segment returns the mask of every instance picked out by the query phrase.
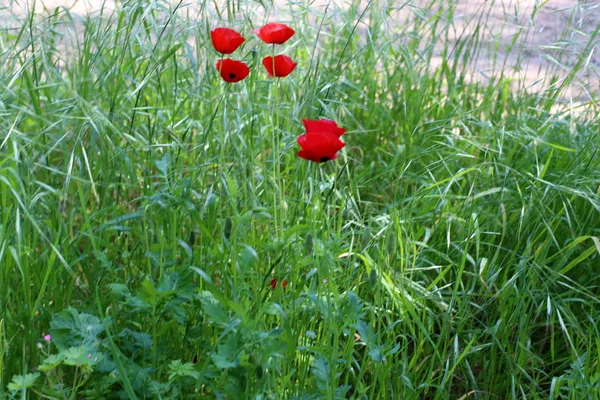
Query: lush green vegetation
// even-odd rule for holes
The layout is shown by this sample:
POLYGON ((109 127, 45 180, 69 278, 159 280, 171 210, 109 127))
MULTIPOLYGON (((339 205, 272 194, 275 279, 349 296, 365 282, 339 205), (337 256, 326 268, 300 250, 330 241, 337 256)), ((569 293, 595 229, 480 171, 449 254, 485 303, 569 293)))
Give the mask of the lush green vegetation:
POLYGON ((600 395, 600 274, 600 130, 596 93, 577 106, 561 107, 561 93, 587 62, 599 29, 585 33, 584 44, 559 83, 534 94, 497 68, 484 79, 473 79, 469 65, 483 51, 498 45, 477 28, 486 22, 486 9, 471 24, 470 33, 451 39, 453 6, 445 1, 403 6, 375 0, 368 3, 323 7, 290 3, 291 17, 274 18, 271 4, 230 1, 217 14, 209 2, 194 5, 128 1, 116 10, 82 18, 59 9, 10 18, 0 34, 0 396, 10 398, 180 398, 533 399, 542 398, 597 399, 600 395), (347 144, 337 160, 319 164, 298 158, 296 137, 303 133, 302 118, 334 120, 349 131, 342 138, 347 144), (209 32, 215 26, 233 27, 248 39, 236 55, 251 67, 249 78, 229 85, 219 78, 209 32), (260 61, 273 50, 256 38, 251 29, 274 19, 291 25, 297 34, 279 49, 299 63, 287 78, 269 80, 260 61), (392 22, 401 7, 407 7, 410 22, 392 22))

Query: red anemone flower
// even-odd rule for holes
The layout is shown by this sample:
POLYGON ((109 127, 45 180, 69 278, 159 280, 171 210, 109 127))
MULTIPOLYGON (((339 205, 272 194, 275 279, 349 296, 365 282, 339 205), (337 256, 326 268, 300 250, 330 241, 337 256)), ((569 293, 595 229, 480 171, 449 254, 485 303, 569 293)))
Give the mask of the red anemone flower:
POLYGON ((268 44, 283 44, 296 33, 292 28, 280 23, 271 22, 259 29, 254 29, 254 31, 259 37, 263 41, 268 44))
MULTIPOLYGON (((270 285, 272 289, 276 289, 278 281, 275 277, 274 279, 271 280, 269 284, 270 285)), ((282 288, 285 288, 287 285, 287 281, 285 280, 284 279, 281 283, 282 288)))
POLYGON ((301 146, 302 150, 298 152, 298 156, 307 160, 315 162, 324 162, 337 159, 337 152, 342 149, 346 144, 338 138, 345 133, 345 129, 338 126, 334 121, 326 120, 303 120, 307 132, 297 138, 297 142, 301 146))
POLYGON ((290 57, 283 55, 278 55, 274 57, 270 56, 264 58, 262 62, 270 77, 285 77, 293 71, 297 65, 290 57))
POLYGON ((235 83, 244 79, 249 75, 249 69, 247 65, 243 62, 228 58, 217 61, 216 66, 222 78, 227 82, 235 83))
POLYGON ((225 54, 231 54, 245 41, 244 37, 234 30, 227 28, 216 28, 210 32, 211 36, 212 43, 216 51, 225 54))

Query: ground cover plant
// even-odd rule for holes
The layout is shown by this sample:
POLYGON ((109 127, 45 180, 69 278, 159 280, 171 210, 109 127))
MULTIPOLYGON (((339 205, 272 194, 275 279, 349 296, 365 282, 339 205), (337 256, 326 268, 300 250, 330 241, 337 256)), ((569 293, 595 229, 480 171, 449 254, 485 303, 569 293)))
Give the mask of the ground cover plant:
MULTIPOLYGON (((600 275, 600 174, 597 76, 593 69, 600 25, 588 23, 598 6, 581 2, 567 11, 570 19, 556 41, 542 49, 549 66, 538 83, 517 79, 509 72, 533 63, 521 46, 530 31, 524 22, 507 41, 490 34, 491 12, 505 3, 487 2, 465 19, 461 2, 262 2, 240 1, 184 3, 158 0, 105 3, 88 16, 34 4, 19 14, 16 1, 4 6, 0 46, 0 398, 323 399, 596 399, 600 397, 600 275), (476 61, 490 53, 492 66, 484 71, 476 61)), ((532 21, 550 5, 548 1, 529 10, 524 21, 532 21)))

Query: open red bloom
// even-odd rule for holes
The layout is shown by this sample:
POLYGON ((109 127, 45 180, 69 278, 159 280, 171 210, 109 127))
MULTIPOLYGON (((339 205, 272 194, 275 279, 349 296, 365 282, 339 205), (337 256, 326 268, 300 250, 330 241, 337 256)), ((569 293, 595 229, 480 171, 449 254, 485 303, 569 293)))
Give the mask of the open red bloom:
POLYGON ((228 58, 217 61, 216 66, 222 78, 227 82, 235 83, 242 80, 248 76, 250 71, 247 65, 243 62, 228 58))
POLYGON ((297 65, 290 57, 283 55, 278 55, 274 57, 270 56, 264 58, 262 62, 270 77, 285 77, 293 71, 297 65))
POLYGON ((334 133, 338 137, 340 137, 347 131, 343 128, 339 127, 335 121, 324 119, 316 120, 312 120, 304 119, 303 123, 307 132, 307 133, 316 132, 322 132, 324 131, 334 133))
POLYGON ((234 52, 245 40, 239 33, 234 30, 227 28, 216 28, 210 32, 211 36, 212 43, 216 51, 225 54, 230 54, 234 52))
POLYGON ((254 32, 258 35, 260 39, 269 44, 283 44, 296 33, 292 28, 280 23, 271 22, 259 29, 254 29, 254 32))
POLYGON ((337 152, 342 149, 346 144, 338 138, 345 133, 345 129, 338 126, 334 121, 326 120, 303 120, 307 132, 297 138, 297 142, 301 146, 302 150, 298 152, 298 156, 307 160, 315 162, 324 162, 337 159, 337 152))
MULTIPOLYGON (((270 285, 272 289, 276 289, 278 281, 275 277, 274 279, 271 280, 269 284, 270 285)), ((281 283, 282 288, 285 288, 287 285, 287 281, 285 280, 284 279, 281 283)))

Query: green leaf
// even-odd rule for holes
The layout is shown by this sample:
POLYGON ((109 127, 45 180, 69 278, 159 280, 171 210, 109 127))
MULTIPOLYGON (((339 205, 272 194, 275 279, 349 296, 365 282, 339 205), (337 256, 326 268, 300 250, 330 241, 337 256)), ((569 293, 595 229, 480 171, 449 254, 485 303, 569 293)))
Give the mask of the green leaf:
POLYGON ((212 323, 226 327, 230 325, 230 319, 226 311, 216 298, 211 293, 207 291, 202 291, 198 296, 203 305, 204 312, 208 315, 209 319, 212 323))
POLYGON ((64 359, 63 363, 70 366, 85 367, 89 368, 101 362, 104 357, 102 353, 90 349, 85 347, 72 347, 62 352, 61 352, 64 359))
POLYGON ((107 285, 107 286, 111 291, 114 295, 118 296, 123 297, 130 294, 128 287, 126 285, 117 283, 112 283, 107 285))
POLYGON ((258 255, 255 249, 248 245, 242 244, 243 248, 239 255, 238 261, 242 270, 248 270, 254 266, 258 261, 258 255))
POLYGON ((385 358, 383 352, 383 347, 380 345, 371 345, 368 353, 372 360, 375 362, 381 363, 385 361, 385 358))
POLYGON ((372 360, 375 362, 381 363, 385 361, 384 346, 377 343, 376 335, 372 330, 369 325, 364 322, 363 320, 359 320, 354 326, 362 340, 365 344, 368 350, 368 353, 372 360))
POLYGON ((372 344, 374 335, 372 331, 368 325, 362 320, 359 320, 354 326, 356 329, 358 334, 361 338, 364 343, 368 346, 372 344))
POLYGON ((317 353, 314 359, 313 359, 311 371, 315 376, 318 382, 322 385, 328 385, 330 378, 330 366, 324 356, 318 353, 317 353))
POLYGON ((74 366, 80 366, 89 364, 89 361, 87 355, 90 354, 87 348, 83 347, 72 347, 62 352, 64 357, 64 361, 63 361, 65 365, 74 366))
POLYGON ((15 375, 12 380, 8 385, 8 389, 11 391, 15 391, 24 389, 32 387, 37 379, 41 375, 37 371, 36 373, 32 373, 24 375, 15 375))
POLYGON ((211 354, 211 358, 216 367, 220 369, 228 369, 237 367, 241 364, 241 360, 243 351, 240 351, 240 346, 239 341, 237 335, 231 335, 228 339, 226 343, 218 346, 218 351, 211 354))
POLYGON ((201 375, 196 369, 195 371, 194 364, 190 363, 182 363, 181 360, 173 360, 169 365, 169 380, 173 380, 176 377, 190 377, 195 379, 199 379, 201 375))
POLYGON ((71 307, 66 310, 53 316, 50 325, 50 332, 53 342, 61 351, 73 347, 83 346, 91 349, 96 347, 102 340, 100 336, 104 331, 104 326, 98 317, 85 313, 80 313, 71 307))
POLYGON ((64 359, 64 355, 61 351, 61 353, 55 355, 51 355, 45 359, 41 365, 37 368, 41 371, 47 372, 52 370, 62 363, 64 359))
POLYGON ((159 293, 150 280, 146 279, 142 283, 138 291, 138 297, 145 302, 149 304, 154 306, 158 300, 159 296, 159 293))
POLYGON ((129 344, 134 348, 144 349, 149 350, 152 346, 152 337, 147 333, 140 332, 134 331, 126 328, 119 333, 119 338, 127 344, 129 344))
POLYGON ((211 285, 215 285, 214 284, 212 280, 208 274, 203 270, 199 268, 194 266, 190 266, 189 268, 201 277, 203 280, 211 285))
POLYGON ((584 251, 560 271, 560 274, 565 274, 595 253, 600 254, 600 238, 593 236, 588 236, 592 240, 594 244, 584 251))
POLYGON ((215 353, 211 354, 211 356, 213 362, 218 369, 228 369, 237 367, 240 363, 238 361, 234 359, 232 360, 228 358, 221 354, 215 353))
POLYGON ((169 158, 169 154, 165 153, 161 160, 156 160, 155 164, 158 170, 161 172, 162 176, 166 178, 168 176, 169 158))

